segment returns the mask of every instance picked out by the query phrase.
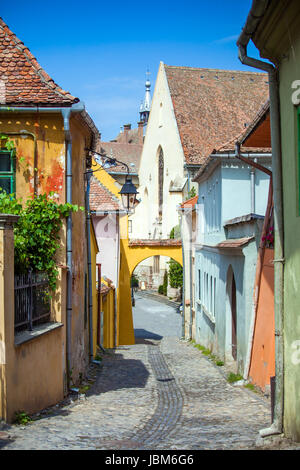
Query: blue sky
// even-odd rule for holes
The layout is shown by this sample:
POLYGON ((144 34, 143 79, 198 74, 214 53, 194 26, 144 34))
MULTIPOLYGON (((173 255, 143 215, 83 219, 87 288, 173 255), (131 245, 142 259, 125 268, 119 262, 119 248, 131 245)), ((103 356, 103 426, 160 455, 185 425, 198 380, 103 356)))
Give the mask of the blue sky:
POLYGON ((149 68, 153 94, 155 81, 160 61, 170 65, 216 68, 238 70, 248 70, 238 61, 236 41, 252 4, 252 0, 178 1, 108 1, 86 0, 60 1, 56 0, 40 2, 15 0, 12 4, 5 2, 1 7, 0 15, 14 33, 24 42, 47 72, 59 85, 81 99, 86 105, 87 110, 102 134, 103 141, 114 139, 123 124, 130 123, 135 127, 139 117, 138 110, 144 95, 145 74, 149 68))

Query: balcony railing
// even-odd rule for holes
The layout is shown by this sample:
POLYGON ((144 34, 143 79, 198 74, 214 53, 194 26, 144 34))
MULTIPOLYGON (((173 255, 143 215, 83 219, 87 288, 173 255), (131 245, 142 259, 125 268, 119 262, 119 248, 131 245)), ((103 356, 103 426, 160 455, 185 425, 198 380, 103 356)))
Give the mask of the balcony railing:
POLYGON ((49 286, 47 274, 42 272, 33 272, 31 270, 24 274, 15 274, 15 281, 14 293, 15 297, 15 330, 16 332, 28 329, 31 330, 38 324, 45 323, 50 321, 50 307, 49 286))

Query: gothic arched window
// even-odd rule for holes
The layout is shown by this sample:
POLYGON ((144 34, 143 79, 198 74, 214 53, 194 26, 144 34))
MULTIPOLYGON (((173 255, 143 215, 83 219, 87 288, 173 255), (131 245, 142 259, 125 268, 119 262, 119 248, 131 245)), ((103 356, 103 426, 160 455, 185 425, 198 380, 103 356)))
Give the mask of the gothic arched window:
POLYGON ((162 217, 163 197, 163 190, 164 170, 164 164, 163 151, 161 147, 160 149, 158 163, 158 211, 160 219, 162 217))

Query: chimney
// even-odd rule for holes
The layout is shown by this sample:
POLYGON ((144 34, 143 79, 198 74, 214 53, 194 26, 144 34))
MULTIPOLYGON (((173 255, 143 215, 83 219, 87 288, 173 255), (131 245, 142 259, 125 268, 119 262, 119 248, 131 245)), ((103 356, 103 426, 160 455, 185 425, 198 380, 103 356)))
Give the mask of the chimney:
POLYGON ((124 124, 124 142, 127 143, 128 143, 129 138, 128 133, 130 129, 131 131, 131 124, 124 124))
POLYGON ((143 129, 144 123, 143 121, 139 121, 138 124, 138 144, 143 145, 143 129))

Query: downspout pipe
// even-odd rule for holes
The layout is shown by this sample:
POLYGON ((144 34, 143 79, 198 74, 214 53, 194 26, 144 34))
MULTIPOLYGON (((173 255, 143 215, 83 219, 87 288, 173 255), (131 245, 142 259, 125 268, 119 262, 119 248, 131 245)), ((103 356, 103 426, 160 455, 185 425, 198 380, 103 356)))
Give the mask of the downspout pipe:
MULTIPOLYGON (((67 217, 66 250, 67 278, 67 298, 66 317, 67 343, 66 347, 67 359, 67 376, 68 386, 70 389, 71 383, 71 375, 72 367, 71 354, 72 350, 71 345, 72 315, 72 281, 73 277, 72 258, 72 213, 67 217)), ((63 118, 65 136, 66 158, 66 202, 72 205, 72 141, 70 129, 70 117, 72 112, 81 112, 85 110, 84 104, 80 102, 69 108, 59 108, 63 118)))
POLYGON ((181 237, 182 243, 182 251, 183 271, 183 276, 182 297, 182 317, 181 332, 181 336, 184 340, 185 336, 185 297, 186 299, 185 290, 185 278, 186 274, 185 267, 185 252, 184 247, 183 226, 183 209, 178 209, 179 214, 181 211, 180 222, 181 237))
POLYGON ((255 169, 252 167, 250 171, 251 190, 251 213, 254 214, 255 212, 255 169))
POLYGON ((276 294, 274 299, 275 321, 275 328, 276 382, 275 399, 274 420, 270 427, 260 431, 261 437, 265 437, 283 433, 283 404, 284 370, 283 361, 284 357, 283 342, 283 287, 284 265, 283 224, 282 174, 281 149, 280 126, 279 99, 277 72, 275 66, 269 63, 256 59, 247 56, 247 46, 259 23, 268 5, 268 0, 253 0, 252 7, 248 16, 246 24, 237 42, 239 50, 239 59, 245 65, 267 72, 269 77, 270 105, 271 131, 272 157, 274 204, 275 255, 274 264, 274 291, 276 294))
MULTIPOLYGON (((93 319, 92 284, 92 277, 91 254, 91 239, 90 235, 91 225, 90 202, 90 184, 92 172, 89 168, 86 173, 86 219, 87 241, 88 275, 88 301, 89 323, 89 343, 90 359, 91 361, 94 355, 93 346, 93 319)), ((101 278, 100 280, 100 286, 101 284, 101 278)))

